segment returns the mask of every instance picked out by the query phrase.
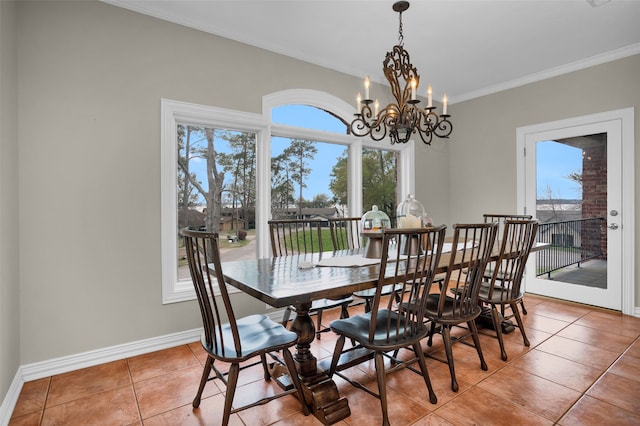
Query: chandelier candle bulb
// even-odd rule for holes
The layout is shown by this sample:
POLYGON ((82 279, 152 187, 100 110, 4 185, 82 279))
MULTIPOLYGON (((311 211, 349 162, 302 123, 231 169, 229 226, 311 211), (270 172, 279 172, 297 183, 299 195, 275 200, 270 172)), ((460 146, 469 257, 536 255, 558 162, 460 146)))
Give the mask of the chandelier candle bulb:
POLYGON ((370 80, 368 76, 365 79, 364 85, 365 89, 364 96, 365 100, 369 100, 369 96, 370 80))
POLYGON ((361 104, 361 97, 360 93, 357 94, 356 105, 356 113, 358 113, 360 112, 361 104))
POLYGON ((413 79, 411 81, 411 100, 415 100, 416 98, 416 81, 417 80, 413 79))
POLYGON ((379 114, 379 103, 378 99, 376 99, 374 105, 374 116, 377 118, 379 114))
POLYGON ((427 92, 428 98, 428 103, 427 107, 430 108, 432 107, 432 86, 430 85, 429 84, 427 92))
POLYGON ((443 99, 443 115, 446 115, 447 113, 447 107, 448 99, 446 94, 444 94, 443 99))

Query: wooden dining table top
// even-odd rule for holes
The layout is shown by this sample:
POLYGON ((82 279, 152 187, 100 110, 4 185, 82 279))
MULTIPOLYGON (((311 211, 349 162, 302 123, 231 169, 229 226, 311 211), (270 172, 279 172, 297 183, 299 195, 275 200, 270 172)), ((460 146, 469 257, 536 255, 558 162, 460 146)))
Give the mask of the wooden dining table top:
POLYGON ((380 263, 374 265, 354 267, 333 267, 315 266, 320 260, 337 256, 356 256, 364 251, 360 249, 276 257, 226 262, 222 264, 223 273, 228 283, 254 297, 276 308, 305 303, 324 298, 335 298, 358 291, 374 287, 378 279, 380 263))
MULTIPOLYGON (((278 308, 305 303, 324 298, 338 298, 359 291, 375 287, 378 281, 380 264, 350 267, 324 266, 316 266, 321 260, 339 256, 362 256, 364 249, 353 249, 319 253, 223 262, 222 267, 226 281, 233 286, 271 306, 278 308)), ((446 272, 450 265, 450 253, 443 253, 436 273, 446 272)), ((498 259, 499 244, 496 242, 490 261, 498 259)), ((541 250, 549 245, 544 243, 536 243, 531 251, 541 250)), ((393 275, 394 264, 390 262, 387 266, 387 275, 393 275)), ((454 261, 453 268, 461 267, 454 261)))

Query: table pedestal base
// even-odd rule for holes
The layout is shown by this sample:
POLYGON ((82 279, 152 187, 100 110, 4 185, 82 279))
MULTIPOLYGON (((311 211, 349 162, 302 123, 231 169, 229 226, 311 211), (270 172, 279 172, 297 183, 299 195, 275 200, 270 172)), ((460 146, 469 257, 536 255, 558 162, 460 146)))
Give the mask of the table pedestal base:
POLYGON ((346 398, 340 397, 336 383, 325 374, 320 374, 313 380, 305 379, 303 382, 303 388, 305 395, 305 400, 312 414, 317 418, 325 425, 330 425, 338 422, 350 416, 351 412, 346 398))
MULTIPOLYGON (((488 329, 494 330, 494 327, 492 318, 491 309, 487 308, 483 308, 481 313, 477 320, 478 325, 488 329)), ((503 314, 498 313, 499 317, 501 321, 502 334, 508 334, 515 330, 515 326, 511 320, 505 320, 502 315, 503 314)))
POLYGON ((312 414, 325 425, 331 425, 351 415, 347 399, 340 396, 335 382, 321 369, 317 368, 317 360, 310 350, 310 345, 315 337, 315 327, 313 321, 308 314, 311 303, 305 303, 296 307, 297 315, 292 325, 291 329, 297 333, 298 337, 294 359, 303 387, 304 399, 312 414))

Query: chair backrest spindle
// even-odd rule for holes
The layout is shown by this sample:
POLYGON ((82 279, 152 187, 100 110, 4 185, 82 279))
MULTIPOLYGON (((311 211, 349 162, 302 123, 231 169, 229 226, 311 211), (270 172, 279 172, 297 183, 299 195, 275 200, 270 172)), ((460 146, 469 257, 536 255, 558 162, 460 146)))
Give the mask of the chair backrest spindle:
POLYGON ((298 254, 307 254, 321 252, 323 251, 322 236, 322 221, 318 220, 292 219, 285 219, 283 220, 272 220, 268 221, 271 243, 272 253, 274 257, 284 256, 298 254))
POLYGON ((346 217, 344 218, 333 218, 329 219, 329 224, 332 242, 334 251, 346 249, 356 249, 361 247, 360 226, 360 222, 361 218, 357 217, 346 217))
POLYGON ((497 233, 497 239, 502 240, 504 234, 505 222, 508 220, 532 220, 532 215, 506 214, 494 214, 490 213, 488 214, 483 214, 484 222, 487 223, 498 222, 499 226, 497 233))

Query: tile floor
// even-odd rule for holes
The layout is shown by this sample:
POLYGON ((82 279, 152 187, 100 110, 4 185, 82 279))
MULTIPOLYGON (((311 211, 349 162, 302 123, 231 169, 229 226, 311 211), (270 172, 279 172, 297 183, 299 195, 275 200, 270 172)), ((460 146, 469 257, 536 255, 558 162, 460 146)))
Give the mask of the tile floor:
MULTIPOLYGON (((524 347, 518 330, 506 336, 508 362, 500 360, 497 341, 486 334, 480 338, 489 370, 482 372, 474 349, 465 345, 454 345, 454 354, 460 390, 456 393, 451 391, 449 373, 446 365, 432 359, 427 360, 431 378, 438 400, 436 405, 429 404, 421 377, 406 369, 388 375, 390 419, 393 425, 553 425, 640 425, 640 319, 608 311, 527 295, 526 304, 529 313, 524 318, 531 347, 524 347)), ((222 384, 216 380, 207 384, 200 409, 192 410, 191 403, 196 391, 205 357, 198 342, 25 383, 9 425, 219 425, 223 403, 222 384)), ((294 396, 285 397, 231 416, 231 425, 320 425, 313 416, 304 417, 294 396)), ((336 377, 340 394, 349 400, 351 415, 338 425, 381 424, 379 401, 336 377)), ((263 381, 261 367, 256 366, 241 373, 236 402, 273 390, 273 385, 263 381)), ((318 358, 330 357, 336 337, 326 332, 320 341, 315 341, 312 350, 318 358)), ((373 362, 345 371, 375 386, 373 362)), ((441 352, 441 341, 434 341, 432 351, 441 352)))

